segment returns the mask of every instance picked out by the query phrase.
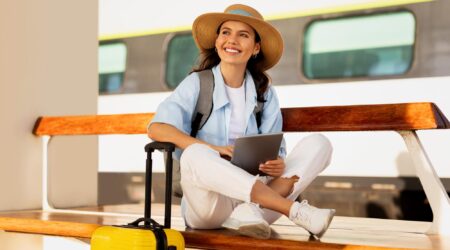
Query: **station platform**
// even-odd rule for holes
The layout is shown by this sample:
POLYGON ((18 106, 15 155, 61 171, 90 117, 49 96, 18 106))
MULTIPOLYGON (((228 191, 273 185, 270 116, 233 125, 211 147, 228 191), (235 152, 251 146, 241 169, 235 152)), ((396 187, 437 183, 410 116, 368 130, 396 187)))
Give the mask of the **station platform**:
POLYGON ((57 250, 61 249, 72 250, 90 250, 90 245, 88 240, 84 240, 75 238, 67 237, 50 236, 35 234, 20 233, 10 232, 6 232, 0 231, 0 245, 2 250, 20 250, 24 249, 35 250, 57 250))
MULTIPOLYGON (((315 249, 450 249, 450 236, 438 235, 429 235, 423 234, 432 223, 424 222, 348 217, 335 216, 327 232, 320 240, 310 236, 308 232, 295 225, 284 216, 272 225, 272 238, 268 240, 261 240, 240 236, 233 232, 225 229, 215 230, 194 230, 186 228, 180 214, 180 206, 174 205, 172 209, 172 227, 182 232, 186 242, 187 249, 296 249, 300 248, 315 249)), ((38 210, 5 212, 0 212, 0 230, 68 236, 82 238, 87 242, 94 229, 100 225, 121 225, 126 224, 141 216, 144 207, 141 203, 131 205, 120 205, 78 208, 73 210, 66 210, 42 211, 38 210)), ((152 209, 152 218, 163 224, 164 204, 153 204, 152 209)))

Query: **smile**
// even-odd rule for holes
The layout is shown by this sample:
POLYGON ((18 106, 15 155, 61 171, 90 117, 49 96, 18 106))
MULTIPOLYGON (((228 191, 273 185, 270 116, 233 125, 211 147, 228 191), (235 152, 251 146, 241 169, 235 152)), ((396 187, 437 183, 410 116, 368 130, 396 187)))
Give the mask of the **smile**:
POLYGON ((235 54, 240 53, 240 51, 236 49, 232 48, 225 48, 224 50, 229 53, 237 53, 235 54))

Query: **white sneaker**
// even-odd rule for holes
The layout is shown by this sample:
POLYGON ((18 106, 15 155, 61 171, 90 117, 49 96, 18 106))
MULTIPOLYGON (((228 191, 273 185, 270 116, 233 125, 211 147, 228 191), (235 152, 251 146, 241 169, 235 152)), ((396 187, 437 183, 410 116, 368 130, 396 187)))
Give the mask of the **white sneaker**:
POLYGON ((230 216, 222 225, 224 227, 230 229, 239 233, 242 235, 250 236, 250 237, 262 239, 266 239, 270 238, 271 230, 269 225, 263 218, 261 209, 257 205, 249 203, 242 203, 235 208, 230 216))
POLYGON ((306 230, 320 238, 325 232, 330 224, 333 217, 335 213, 335 209, 320 209, 310 205, 305 199, 301 203, 295 202, 290 209, 289 219, 306 230))

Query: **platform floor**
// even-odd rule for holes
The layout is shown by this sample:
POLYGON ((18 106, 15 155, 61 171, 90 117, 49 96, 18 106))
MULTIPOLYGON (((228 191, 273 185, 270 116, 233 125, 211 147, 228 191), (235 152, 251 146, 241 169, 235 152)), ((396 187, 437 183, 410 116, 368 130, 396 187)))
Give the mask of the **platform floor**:
MULTIPOLYGON (((43 235, 25 233, 21 233, 9 232, 0 231, 0 244, 1 250, 90 250, 89 240, 81 239, 70 237, 49 236, 43 235)), ((199 250, 196 248, 186 248, 186 250, 199 250)))
MULTIPOLYGON (((273 235, 271 240, 264 241, 238 236, 233 232, 226 230, 194 230, 186 229, 183 221, 180 216, 180 207, 173 205, 172 210, 172 228, 182 231, 188 234, 190 241, 189 247, 202 248, 209 244, 220 249, 234 249, 229 245, 234 241, 235 249, 245 248, 246 244, 276 244, 280 246, 286 243, 286 249, 293 249, 297 246, 315 249, 379 249, 387 248, 396 249, 400 248, 419 249, 450 249, 450 236, 421 234, 430 226, 430 222, 422 222, 364 218, 346 217, 335 217, 325 235, 319 240, 312 237, 303 229, 295 225, 286 218, 282 217, 272 225, 273 235)), ((50 221, 61 221, 76 222, 106 225, 116 225, 125 224, 142 215, 143 211, 143 205, 121 205, 77 208, 77 213, 67 210, 47 212, 38 210, 28 211, 1 212, 0 217, 26 218, 50 221)), ((163 224, 164 205, 155 203, 152 208, 152 218, 163 224)))
POLYGON ((33 234, 6 232, 0 231, 0 249, 5 250, 58 250, 62 249, 71 250, 90 250, 90 246, 89 243, 75 238, 66 237, 48 236, 33 234))

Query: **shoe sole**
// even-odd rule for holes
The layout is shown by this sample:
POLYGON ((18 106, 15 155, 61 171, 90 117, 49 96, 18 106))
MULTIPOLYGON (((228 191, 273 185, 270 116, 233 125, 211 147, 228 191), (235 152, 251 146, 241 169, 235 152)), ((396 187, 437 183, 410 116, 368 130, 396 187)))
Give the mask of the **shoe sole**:
POLYGON ((228 218, 222 225, 224 227, 231 230, 236 232, 242 235, 248 236, 253 238, 264 239, 268 239, 270 238, 271 230, 269 225, 266 221, 260 222, 253 222, 243 223, 237 220, 228 218))
POLYGON ((332 209, 329 215, 329 216, 326 227, 324 227, 324 229, 320 232, 317 234, 315 235, 319 238, 321 238, 325 233, 330 225, 335 213, 335 211, 336 210, 332 209))

